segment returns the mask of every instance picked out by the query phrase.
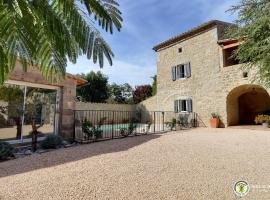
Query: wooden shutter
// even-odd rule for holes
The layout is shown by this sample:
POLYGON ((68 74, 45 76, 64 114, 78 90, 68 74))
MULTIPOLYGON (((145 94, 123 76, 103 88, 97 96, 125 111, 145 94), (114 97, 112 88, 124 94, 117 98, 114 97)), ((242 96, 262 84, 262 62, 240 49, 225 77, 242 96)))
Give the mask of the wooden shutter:
POLYGON ((176 68, 177 79, 181 78, 180 77, 180 65, 177 65, 176 68))
POLYGON ((178 100, 179 112, 182 112, 183 110, 182 104, 182 100, 178 100))
POLYGON ((178 111, 178 100, 175 100, 174 103, 174 112, 177 113, 178 111))
POLYGON ((176 79, 176 66, 173 66, 171 72, 172 70, 172 80, 175 81, 176 79))
POLYGON ((177 77, 178 79, 183 78, 182 75, 182 69, 181 65, 177 65, 177 77))
POLYGON ((192 99, 188 99, 187 102, 187 110, 188 112, 192 112, 192 99))
POLYGON ((191 67, 190 63, 187 63, 185 66, 185 73, 187 78, 191 77, 191 67))

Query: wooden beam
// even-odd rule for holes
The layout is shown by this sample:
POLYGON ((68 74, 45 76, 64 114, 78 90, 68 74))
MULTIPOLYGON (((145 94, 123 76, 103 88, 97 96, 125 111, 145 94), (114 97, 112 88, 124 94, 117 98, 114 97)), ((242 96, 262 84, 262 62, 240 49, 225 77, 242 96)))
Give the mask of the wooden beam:
POLYGON ((235 43, 230 44, 226 45, 225 45, 221 48, 226 49, 227 49, 239 46, 241 43, 242 42, 237 42, 235 43))

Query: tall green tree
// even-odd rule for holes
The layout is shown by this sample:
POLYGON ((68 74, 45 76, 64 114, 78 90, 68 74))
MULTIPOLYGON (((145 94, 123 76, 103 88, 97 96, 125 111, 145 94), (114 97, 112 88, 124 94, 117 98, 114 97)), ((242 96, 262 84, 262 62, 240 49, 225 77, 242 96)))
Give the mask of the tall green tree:
POLYGON ((241 0, 238 5, 233 6, 230 11, 235 13, 239 16, 236 21, 237 27, 234 27, 229 30, 229 37, 234 38, 240 39, 242 42, 239 47, 235 52, 235 56, 241 63, 245 63, 245 67, 248 69, 254 68, 254 67, 258 68, 258 80, 263 83, 270 88, 270 0, 241 0))
POLYGON ((109 97, 108 78, 99 71, 96 73, 92 71, 86 75, 82 75, 80 76, 88 81, 88 83, 87 84, 77 89, 77 97, 81 100, 87 102, 104 103, 109 97))
POLYGON ((132 104, 133 102, 132 96, 133 90, 133 88, 127 83, 120 85, 114 83, 109 86, 110 94, 110 98, 106 101, 109 103, 117 103, 128 104, 132 104))
POLYGON ((152 96, 156 95, 157 93, 157 75, 156 75, 151 78, 153 79, 152 86, 152 96))
POLYGON ((39 69, 45 78, 51 81, 55 81, 64 78, 68 59, 75 64, 79 55, 86 54, 88 59, 92 59, 94 63, 98 62, 101 68, 104 64, 104 56, 106 57, 110 65, 112 65, 113 52, 100 33, 97 26, 112 34, 115 27, 120 32, 122 22, 121 13, 118 9, 119 5, 116 0, 0 0, 0 85, 4 82, 10 72, 14 69, 16 59, 20 58, 24 70, 27 70, 28 66, 32 65, 39 69))

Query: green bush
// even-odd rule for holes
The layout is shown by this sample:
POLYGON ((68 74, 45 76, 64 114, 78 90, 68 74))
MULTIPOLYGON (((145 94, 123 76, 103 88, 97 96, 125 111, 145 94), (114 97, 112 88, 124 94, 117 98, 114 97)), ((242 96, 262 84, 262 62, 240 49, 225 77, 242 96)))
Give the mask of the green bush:
POLYGON ((172 118, 171 121, 165 122, 166 126, 170 128, 171 131, 176 128, 177 121, 176 118, 172 118))
POLYGON ((138 125, 132 122, 131 121, 128 125, 128 130, 129 134, 131 134, 136 130, 137 126, 138 125))
POLYGON ((42 141, 41 146, 44 149, 54 149, 58 147, 62 144, 63 140, 60 136, 56 135, 49 135, 42 141))
POLYGON ((6 142, 0 142, 0 160, 5 160, 9 158, 9 157, 13 157, 14 155, 13 156, 14 147, 8 143, 6 142))
POLYGON ((101 128, 104 123, 106 119, 105 116, 103 119, 102 117, 98 123, 99 124, 95 126, 91 123, 93 122, 88 121, 85 119, 84 123, 83 121, 82 129, 88 139, 88 141, 91 137, 95 136, 96 139, 101 139, 103 137, 102 132, 103 134, 103 130, 101 128))

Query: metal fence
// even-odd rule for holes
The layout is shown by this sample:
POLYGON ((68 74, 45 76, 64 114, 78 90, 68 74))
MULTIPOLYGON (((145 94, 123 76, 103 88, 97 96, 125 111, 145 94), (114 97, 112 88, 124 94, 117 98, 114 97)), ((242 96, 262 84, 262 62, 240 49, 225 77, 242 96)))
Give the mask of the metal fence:
POLYGON ((92 142, 102 140, 114 139, 123 137, 157 133, 163 133, 169 131, 175 130, 186 129, 198 126, 198 119, 196 113, 180 113, 157 111, 122 111, 100 110, 76 110, 75 113, 75 122, 74 139, 79 142, 92 142))

